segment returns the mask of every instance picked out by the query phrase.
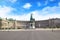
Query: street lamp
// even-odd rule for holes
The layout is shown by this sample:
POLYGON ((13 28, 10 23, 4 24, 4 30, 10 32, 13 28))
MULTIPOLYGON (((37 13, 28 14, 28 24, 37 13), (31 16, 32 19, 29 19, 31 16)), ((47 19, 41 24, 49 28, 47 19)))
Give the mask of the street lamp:
POLYGON ((8 29, 9 27, 9 21, 8 23, 8 29))
POLYGON ((9 21, 8 23, 8 32, 9 30, 9 21))
POLYGON ((39 23, 39 27, 40 29, 40 25, 39 23))

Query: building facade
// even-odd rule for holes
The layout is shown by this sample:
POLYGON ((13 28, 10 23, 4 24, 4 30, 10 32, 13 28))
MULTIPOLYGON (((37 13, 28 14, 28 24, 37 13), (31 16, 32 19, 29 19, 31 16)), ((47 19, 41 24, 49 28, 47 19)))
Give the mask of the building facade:
POLYGON ((32 16, 32 15, 31 13, 30 21, 26 21, 14 20, 9 20, 5 18, 6 19, 0 19, 0 29, 19 29, 23 28, 22 29, 26 28, 30 28, 28 29, 33 28, 60 28, 60 18, 54 18, 46 20, 35 21, 35 20, 32 16))

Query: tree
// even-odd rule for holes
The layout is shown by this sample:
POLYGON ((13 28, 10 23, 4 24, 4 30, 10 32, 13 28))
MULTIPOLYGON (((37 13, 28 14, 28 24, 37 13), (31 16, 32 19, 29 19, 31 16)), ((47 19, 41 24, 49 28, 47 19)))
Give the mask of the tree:
POLYGON ((2 26, 2 18, 0 16, 0 30, 2 26))
POLYGON ((10 21, 15 21, 11 18, 7 19, 10 21))

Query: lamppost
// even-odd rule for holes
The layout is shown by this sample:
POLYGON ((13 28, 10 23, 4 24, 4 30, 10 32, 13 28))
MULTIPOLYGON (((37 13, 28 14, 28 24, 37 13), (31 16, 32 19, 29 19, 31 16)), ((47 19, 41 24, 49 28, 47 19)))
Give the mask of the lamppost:
POLYGON ((16 20, 14 20, 14 29, 17 29, 16 22, 16 20))
POLYGON ((9 21, 8 23, 8 32, 9 30, 9 21))
POLYGON ((13 24, 14 27, 13 28, 15 29, 15 19, 14 22, 14 26, 13 24))
POLYGON ((9 27, 9 21, 8 23, 8 29, 9 27))
POLYGON ((53 33, 53 29, 55 25, 54 20, 53 18, 52 21, 52 31, 53 33))
POLYGON ((39 27, 40 29, 40 25, 39 23, 39 27))

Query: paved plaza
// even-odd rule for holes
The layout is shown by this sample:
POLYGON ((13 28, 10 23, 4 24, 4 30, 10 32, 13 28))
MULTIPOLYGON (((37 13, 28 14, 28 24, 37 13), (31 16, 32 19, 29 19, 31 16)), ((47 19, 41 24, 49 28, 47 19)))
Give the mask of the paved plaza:
POLYGON ((0 31, 0 40, 60 40, 60 30, 54 30, 53 32, 50 30, 35 30, 31 29, 33 30, 30 29, 30 31, 24 30, 26 31, 0 31))

